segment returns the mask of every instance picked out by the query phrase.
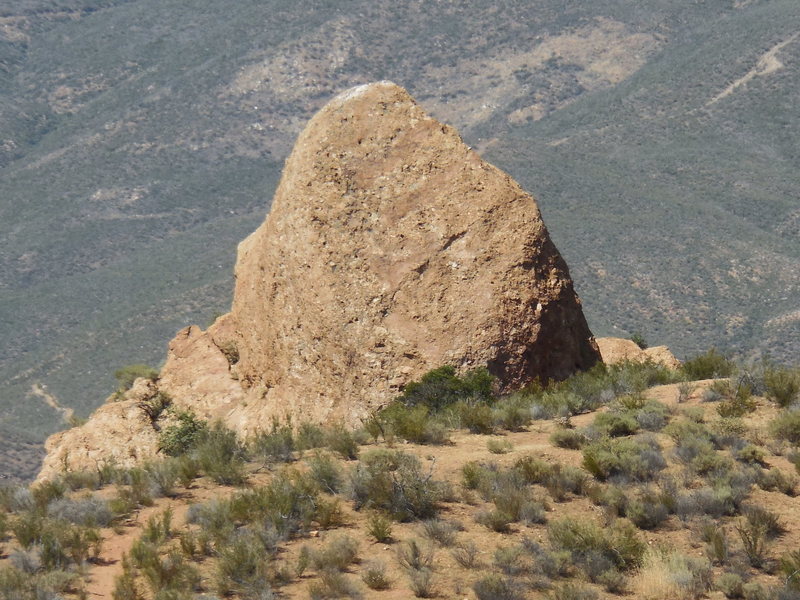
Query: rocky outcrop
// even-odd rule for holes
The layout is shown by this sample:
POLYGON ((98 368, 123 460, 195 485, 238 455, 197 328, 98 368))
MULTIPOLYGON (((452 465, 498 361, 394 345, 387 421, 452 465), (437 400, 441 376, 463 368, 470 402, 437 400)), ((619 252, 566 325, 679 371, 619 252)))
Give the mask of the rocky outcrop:
POLYGON ((144 405, 157 394, 156 383, 145 379, 138 379, 133 387, 121 399, 111 396, 105 404, 96 410, 85 424, 55 434, 49 437, 45 444, 46 454, 38 479, 49 479, 59 473, 70 470, 96 470, 107 464, 128 468, 154 457, 158 450, 158 437, 152 421, 144 405))
POLYGON ((449 127, 428 116, 403 89, 387 81, 355 88, 335 98, 309 122, 287 161, 266 222, 239 245, 233 310, 206 333, 193 326, 181 331, 170 345, 169 356, 158 384, 180 406, 209 418, 220 418, 244 435, 270 425, 273 418, 322 422, 337 420, 352 424, 392 399, 407 382, 445 363, 464 369, 485 365, 497 378, 502 392, 536 379, 561 379, 601 359, 563 260, 550 239, 534 199, 506 174, 485 162, 449 127))
POLYGON ((616 364, 625 361, 645 362, 649 360, 672 369, 680 367, 681 363, 672 353, 667 346, 658 346, 642 349, 631 340, 620 338, 597 338, 597 342, 604 364, 616 364))

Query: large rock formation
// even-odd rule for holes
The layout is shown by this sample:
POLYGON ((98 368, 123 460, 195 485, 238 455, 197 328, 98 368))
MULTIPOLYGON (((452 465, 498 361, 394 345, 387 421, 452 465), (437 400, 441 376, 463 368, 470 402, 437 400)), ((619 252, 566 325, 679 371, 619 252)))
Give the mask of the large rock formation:
POLYGON ((310 121, 288 159, 269 214, 262 226, 239 245, 233 311, 207 332, 192 327, 181 331, 173 342, 158 385, 180 405, 208 418, 219 417, 243 434, 268 426, 273 417, 324 422, 333 419, 355 424, 370 411, 390 401, 406 383, 432 368, 448 363, 462 369, 486 365, 505 391, 537 378, 563 378, 598 361, 600 354, 585 320, 565 264, 548 235, 535 202, 508 175, 481 160, 452 129, 427 115, 403 89, 387 81, 355 88, 335 98, 310 121))

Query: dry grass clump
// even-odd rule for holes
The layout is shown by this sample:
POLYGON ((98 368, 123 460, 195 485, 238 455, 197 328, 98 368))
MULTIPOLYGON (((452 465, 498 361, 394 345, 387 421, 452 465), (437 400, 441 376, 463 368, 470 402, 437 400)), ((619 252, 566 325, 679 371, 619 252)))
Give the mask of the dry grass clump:
POLYGON ((644 554, 642 568, 631 578, 630 587, 633 596, 645 600, 694 600, 703 596, 712 587, 712 573, 710 565, 706 560, 689 557, 679 552, 667 552, 654 549, 644 554))

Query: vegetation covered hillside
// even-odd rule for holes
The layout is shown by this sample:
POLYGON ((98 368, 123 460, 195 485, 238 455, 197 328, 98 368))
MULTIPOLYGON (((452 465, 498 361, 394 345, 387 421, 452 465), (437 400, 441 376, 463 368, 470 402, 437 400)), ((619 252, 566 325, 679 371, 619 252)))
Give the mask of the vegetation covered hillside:
POLYGON ((104 463, 92 472, 70 472, 32 487, 0 487, 0 598, 97 597, 131 600, 158 598, 467 598, 471 600, 642 598, 652 600, 712 598, 787 600, 800 599, 798 500, 800 372, 767 366, 741 371, 715 353, 707 353, 674 371, 650 362, 599 366, 559 384, 532 387, 499 399, 492 394, 492 380, 480 369, 458 378, 449 367, 431 371, 359 431, 302 424, 295 430, 281 425, 242 444, 221 426, 204 424, 184 412, 161 435, 164 458, 126 471, 104 463))
POLYGON ((0 3, 0 335, 0 425, 39 439, 63 425, 63 411, 48 405, 32 386, 45 386, 60 405, 85 416, 115 387, 110 373, 128 363, 159 364, 172 333, 192 321, 202 325, 229 304, 236 244, 261 223, 293 139, 312 113, 336 92, 364 82, 389 78, 405 86, 434 116, 457 127, 484 156, 509 172, 538 197, 550 231, 570 267, 595 334, 643 333, 686 355, 698 351, 694 339, 748 356, 766 352, 785 362, 797 354, 798 245, 796 118, 800 16, 793 0, 712 0, 701 3, 613 0, 566 4, 561 0, 444 3, 431 0, 407 3, 333 2, 126 0, 26 0, 0 3))

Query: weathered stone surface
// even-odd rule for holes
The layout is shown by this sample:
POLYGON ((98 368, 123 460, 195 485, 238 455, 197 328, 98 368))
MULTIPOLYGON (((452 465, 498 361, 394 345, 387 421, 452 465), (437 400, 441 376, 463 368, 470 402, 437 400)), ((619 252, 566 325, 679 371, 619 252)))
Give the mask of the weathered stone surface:
POLYGON ((249 409, 261 417, 278 412, 319 421, 338 418, 353 423, 373 408, 389 401, 406 382, 443 363, 465 368, 486 364, 507 390, 536 378, 562 378, 600 359, 564 262, 549 237, 533 198, 506 174, 487 163, 465 145, 453 129, 428 116, 403 89, 387 81, 350 90, 333 100, 310 121, 289 157, 271 211, 263 225, 239 246, 233 314, 240 337, 238 373, 243 384, 256 391, 249 409))
POLYGON ((158 450, 157 434, 149 417, 141 405, 157 393, 155 383, 144 379, 138 379, 122 400, 115 400, 114 396, 94 412, 86 424, 49 436, 45 446, 47 453, 38 480, 50 479, 64 471, 96 470, 104 464, 114 464, 120 467, 131 467, 155 456, 158 450))
POLYGON ((617 338, 597 338, 597 342, 604 364, 615 364, 627 360, 641 362, 648 360, 662 364, 667 367, 674 369, 679 367, 681 363, 666 346, 656 346, 642 350, 638 345, 629 339, 617 338))
MULTIPOLYGON (((436 367, 450 363, 461 370, 484 365, 497 376, 501 390, 509 390, 535 379, 563 378, 600 360, 600 354, 585 320, 565 264, 548 235, 535 202, 508 175, 481 160, 452 129, 428 116, 403 89, 387 81, 352 89, 333 100, 308 123, 287 162, 269 214, 260 228, 239 245, 233 310, 205 332, 194 326, 181 330, 170 344, 168 358, 157 385, 179 409, 189 409, 208 419, 219 418, 243 435, 269 427, 274 418, 355 424, 374 409, 390 401, 409 381, 436 367)), ((132 400, 102 406, 84 427, 50 438, 47 471, 67 455, 70 469, 104 457, 124 464, 157 453, 156 433, 132 400)))

